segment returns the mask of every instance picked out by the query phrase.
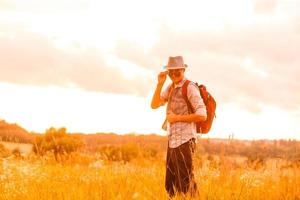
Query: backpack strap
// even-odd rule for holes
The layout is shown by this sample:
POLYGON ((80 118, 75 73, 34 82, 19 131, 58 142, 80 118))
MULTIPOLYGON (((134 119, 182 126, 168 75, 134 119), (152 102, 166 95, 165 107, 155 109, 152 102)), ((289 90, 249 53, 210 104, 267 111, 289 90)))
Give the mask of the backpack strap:
POLYGON ((191 81, 187 80, 186 80, 182 87, 182 94, 185 101, 188 107, 188 111, 190 114, 195 112, 194 111, 194 110, 189 100, 188 101, 187 92, 187 88, 189 84, 191 81))

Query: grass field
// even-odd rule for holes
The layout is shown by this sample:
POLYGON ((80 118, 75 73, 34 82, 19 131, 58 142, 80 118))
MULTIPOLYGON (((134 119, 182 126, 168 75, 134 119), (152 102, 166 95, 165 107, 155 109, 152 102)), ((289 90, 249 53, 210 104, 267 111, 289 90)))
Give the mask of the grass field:
MULTIPOLYGON (((87 158, 83 156, 73 157, 73 160, 62 164, 56 163, 52 156, 41 158, 32 156, 27 158, 16 158, 2 159, 0 162, 0 200, 13 199, 35 200, 52 199, 78 199, 82 200, 93 199, 168 199, 167 194, 164 188, 164 178, 165 174, 164 161, 163 157, 155 159, 145 159, 139 158, 126 163, 122 162, 110 162, 102 160, 87 158)), ((241 199, 253 200, 257 199, 266 200, 295 200, 300 199, 300 171, 299 167, 292 165, 287 165, 284 160, 270 160, 263 166, 256 168, 246 165, 242 158, 224 157, 217 159, 201 160, 196 156, 195 163, 195 175, 201 195, 199 199, 217 200, 222 199, 230 199, 234 200, 241 199)), ((183 199, 183 196, 178 196, 174 199, 183 199)))

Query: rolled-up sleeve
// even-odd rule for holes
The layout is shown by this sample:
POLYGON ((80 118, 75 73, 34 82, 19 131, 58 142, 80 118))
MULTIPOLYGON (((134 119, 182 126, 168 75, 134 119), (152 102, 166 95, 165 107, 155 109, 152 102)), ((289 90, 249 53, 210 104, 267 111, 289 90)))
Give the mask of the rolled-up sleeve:
POLYGON ((188 86, 187 91, 187 95, 188 99, 190 102, 194 110, 194 113, 199 115, 202 116, 207 116, 206 109, 205 105, 202 98, 201 97, 200 92, 197 85, 191 82, 188 86))

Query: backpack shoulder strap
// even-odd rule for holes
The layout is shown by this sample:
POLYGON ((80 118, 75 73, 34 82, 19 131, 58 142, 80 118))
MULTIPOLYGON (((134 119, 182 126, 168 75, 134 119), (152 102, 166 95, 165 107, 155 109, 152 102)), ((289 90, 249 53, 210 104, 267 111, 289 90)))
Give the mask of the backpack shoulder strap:
POLYGON ((182 94, 185 101, 188 107, 189 113, 193 113, 193 111, 194 113, 193 108, 189 100, 188 101, 187 93, 187 89, 190 82, 189 80, 186 80, 182 87, 182 94))

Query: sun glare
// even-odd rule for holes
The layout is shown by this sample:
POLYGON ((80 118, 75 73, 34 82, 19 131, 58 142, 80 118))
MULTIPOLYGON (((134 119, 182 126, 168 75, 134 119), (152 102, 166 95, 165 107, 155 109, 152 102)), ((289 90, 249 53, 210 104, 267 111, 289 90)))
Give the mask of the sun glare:
MULTIPOLYGON (((172 51, 178 51, 177 44, 171 44, 168 33, 176 38, 189 35, 196 37, 187 39, 190 46, 183 46, 182 51, 189 62, 202 63, 225 67, 230 63, 242 67, 239 71, 256 78, 265 80, 272 78, 270 70, 272 66, 266 68, 259 60, 256 53, 250 52, 254 49, 247 49, 250 53, 243 56, 238 55, 241 47, 240 41, 233 42, 234 47, 223 47, 222 41, 228 45, 231 39, 230 30, 244 32, 245 26, 249 31, 252 27, 260 32, 260 27, 271 27, 294 23, 295 17, 299 13, 294 3, 283 1, 264 1, 262 8, 256 4, 260 1, 246 0, 188 0, 184 1, 170 0, 163 1, 157 0, 150 1, 136 0, 123 1, 119 0, 62 1, 12 0, 0 13, 0 39, 7 40, 7 45, 14 44, 15 49, 23 45, 43 41, 41 45, 48 44, 52 51, 44 51, 48 54, 39 59, 50 58, 41 62, 46 71, 47 66, 53 66, 51 62, 55 59, 54 65, 66 65, 72 71, 74 61, 69 61, 79 55, 83 55, 82 60, 90 60, 90 52, 96 62, 91 62, 91 69, 101 70, 106 67, 121 73, 125 77, 125 81, 119 84, 135 83, 142 79, 156 81, 157 77, 154 66, 138 66, 153 58, 160 60, 172 51), (206 41, 206 35, 196 35, 202 31, 216 33, 217 41, 206 41), (204 49, 197 44, 190 41, 205 41, 204 49), (227 52, 238 54, 229 57, 227 52), (59 52, 59 56, 47 55, 59 52), (210 48, 211 43, 216 47, 210 48)), ((50 126, 66 126, 72 131, 92 132, 99 131, 114 131, 120 133, 133 131, 161 133, 160 124, 164 114, 164 107, 158 111, 151 110, 149 106, 153 92, 141 83, 140 90, 144 90, 151 96, 143 97, 137 97, 133 95, 121 95, 104 93, 100 92, 96 93, 79 90, 82 80, 69 80, 71 71, 61 70, 68 75, 61 77, 66 84, 65 88, 50 86, 34 86, 14 84, 15 79, 8 83, 4 83, 9 79, 0 80, 0 94, 4 94, 0 101, 1 116, 6 120, 19 123, 30 130, 43 131, 50 126)), ((289 110, 285 111, 270 105, 248 105, 247 109, 239 106, 239 102, 250 104, 246 95, 234 100, 233 104, 218 102, 219 116, 213 129, 212 137, 227 137, 227 134, 234 133, 241 138, 266 137, 259 133, 266 133, 273 137, 300 137, 295 135, 298 125, 289 110), (285 128, 289 126, 289 133, 284 134, 285 128)), ((9 71, 9 58, 5 66, 0 62, 1 73, 6 74, 14 73, 19 70, 9 71)), ((211 73, 207 81, 214 82, 214 75, 208 67, 206 73, 211 73)), ((75 67, 80 77, 80 70, 86 70, 77 62, 75 67)), ((22 68, 24 63, 14 62, 14 66, 22 68)), ((241 94, 248 93, 247 88, 239 88, 241 94)), ((228 67, 228 73, 236 73, 235 68, 228 67)), ((28 66, 35 64, 33 60, 28 60, 28 66)), ((218 84, 219 91, 223 90, 225 86, 218 84)), ((265 60, 265 52, 258 52, 265 60)), ((39 76, 40 69, 33 68, 39 76)), ((156 82, 151 83, 154 91, 156 82)), ((41 74, 40 80, 44 78, 45 74, 41 74)), ((108 85, 105 91, 111 91, 108 85)), ((2 52, 7 51, 4 46, 2 52)))
POLYGON ((261 69, 256 66, 255 65, 253 62, 254 61, 250 58, 246 58, 244 61, 243 65, 241 66, 243 67, 248 71, 251 73, 254 73, 252 74, 257 75, 264 78, 266 78, 270 75, 267 72, 261 69))

